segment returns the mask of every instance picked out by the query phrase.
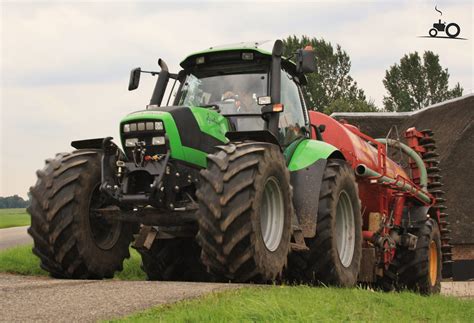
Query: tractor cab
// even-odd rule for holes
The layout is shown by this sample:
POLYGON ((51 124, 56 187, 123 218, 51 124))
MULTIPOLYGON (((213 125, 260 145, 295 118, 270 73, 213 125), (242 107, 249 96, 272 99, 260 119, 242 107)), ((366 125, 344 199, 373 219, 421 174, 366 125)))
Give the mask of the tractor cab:
MULTIPOLYGON (((309 119, 302 93, 301 88, 306 82, 303 69, 307 72, 314 70, 314 57, 311 50, 301 50, 295 54, 300 64, 296 64, 288 59, 281 57, 281 44, 277 42, 273 53, 261 48, 262 42, 251 42, 213 48, 192 54, 185 58, 180 64, 183 69, 174 77, 180 83, 173 104, 177 107, 198 107, 210 109, 218 112, 228 120, 230 136, 245 136, 255 138, 259 132, 261 136, 272 136, 282 147, 286 147, 297 139, 309 137, 309 119)), ((149 102, 152 108, 161 105, 156 102, 149 102)), ((160 82, 160 77, 157 82, 157 86, 162 86, 168 82, 160 82)), ((166 89, 155 89, 155 92, 162 92, 166 89)), ((130 83, 133 83, 133 74, 130 83)))
MULTIPOLYGON (((275 53, 276 60, 271 53, 260 48, 261 43, 255 42, 249 44, 230 45, 196 53, 189 56, 181 62, 183 79, 182 85, 175 101, 175 105, 194 106, 205 106, 214 107, 229 120, 232 131, 244 133, 255 131, 271 130, 267 127, 271 119, 278 119, 277 127, 273 130, 273 134, 277 139, 281 146, 285 147, 297 139, 305 137, 308 133, 308 117, 300 86, 307 83, 303 72, 298 73, 296 64, 289 60, 281 57, 281 53, 275 53), (279 114, 272 117, 273 112, 279 114)), ((314 59, 306 61, 307 65, 314 64, 314 59)), ((306 53, 309 57, 311 53, 308 49, 306 53)))

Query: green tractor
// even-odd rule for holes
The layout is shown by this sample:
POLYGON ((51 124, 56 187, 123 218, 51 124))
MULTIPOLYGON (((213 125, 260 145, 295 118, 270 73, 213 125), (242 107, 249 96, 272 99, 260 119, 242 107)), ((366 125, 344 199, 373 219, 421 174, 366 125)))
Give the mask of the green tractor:
POLYGON ((159 74, 147 110, 130 113, 119 123, 122 149, 109 137, 74 141, 70 144, 77 150, 70 153, 62 153, 46 161, 46 167, 37 172, 38 181, 31 189, 32 202, 29 211, 32 221, 29 231, 34 240, 33 252, 41 259, 41 267, 57 278, 92 279, 109 278, 122 269, 124 259, 128 257, 131 242, 142 256, 142 267, 150 280, 230 281, 235 282, 267 282, 296 277, 310 258, 319 259, 318 263, 305 271, 305 276, 327 284, 350 287, 356 283, 362 255, 362 229, 358 189, 353 172, 338 149, 320 139, 325 127, 311 124, 302 93, 307 74, 316 71, 314 53, 310 48, 297 50, 292 60, 282 57, 283 43, 277 40, 271 52, 261 49, 258 43, 216 48, 192 54, 181 62, 182 70, 176 74, 170 73, 164 61, 159 59, 160 72, 131 70, 129 90, 137 89, 141 73, 159 74), (171 85, 173 79, 173 105, 161 104, 171 85))

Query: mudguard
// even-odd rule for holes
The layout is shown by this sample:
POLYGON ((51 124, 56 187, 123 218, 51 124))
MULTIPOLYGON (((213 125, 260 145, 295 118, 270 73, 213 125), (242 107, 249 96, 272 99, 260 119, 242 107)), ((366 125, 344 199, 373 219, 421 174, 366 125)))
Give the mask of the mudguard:
MULTIPOLYGON (((331 157, 342 158, 343 160, 342 154, 337 148, 327 143, 320 141, 310 139, 306 139, 299 142, 289 158, 288 167, 290 172, 297 171, 308 167, 320 159, 327 159, 331 157)), ((290 149, 291 146, 286 149, 290 149)))
POLYGON ((314 237, 316 232, 317 214, 319 203, 319 197, 322 181, 328 158, 336 157, 341 158, 342 154, 335 147, 324 142, 306 139, 299 142, 290 157, 289 164, 291 186, 293 186, 293 201, 297 218, 304 237, 309 238, 314 237))
POLYGON ((92 139, 88 139, 72 141, 71 144, 72 147, 78 149, 102 149, 104 138, 96 138, 92 139))

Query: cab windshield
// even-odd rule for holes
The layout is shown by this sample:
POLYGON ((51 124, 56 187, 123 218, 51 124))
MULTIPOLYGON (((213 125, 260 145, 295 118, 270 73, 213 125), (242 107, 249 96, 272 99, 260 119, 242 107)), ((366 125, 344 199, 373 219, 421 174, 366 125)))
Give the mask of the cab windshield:
POLYGON ((216 106, 223 115, 250 115, 261 114, 261 107, 257 103, 258 96, 259 97, 268 95, 268 74, 264 73, 247 73, 245 74, 217 75, 202 77, 199 78, 192 74, 187 75, 180 92, 178 96, 178 104, 185 106, 216 106))

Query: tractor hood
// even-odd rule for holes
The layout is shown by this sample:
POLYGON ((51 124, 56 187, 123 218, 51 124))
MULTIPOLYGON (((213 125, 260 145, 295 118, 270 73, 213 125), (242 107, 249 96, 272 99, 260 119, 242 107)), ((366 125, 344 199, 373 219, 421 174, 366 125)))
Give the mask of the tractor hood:
POLYGON ((131 113, 121 120, 120 126, 121 142, 127 156, 134 147, 127 147, 126 140, 136 138, 140 141, 145 141, 147 147, 147 152, 154 154, 161 154, 166 153, 166 146, 163 141, 157 140, 153 141, 153 138, 166 137, 171 151, 170 158, 183 161, 201 167, 206 167, 207 163, 206 158, 208 154, 213 152, 215 146, 229 142, 225 135, 229 129, 229 124, 226 118, 217 112, 208 108, 196 107, 186 107, 172 106, 170 107, 159 107, 131 113))

